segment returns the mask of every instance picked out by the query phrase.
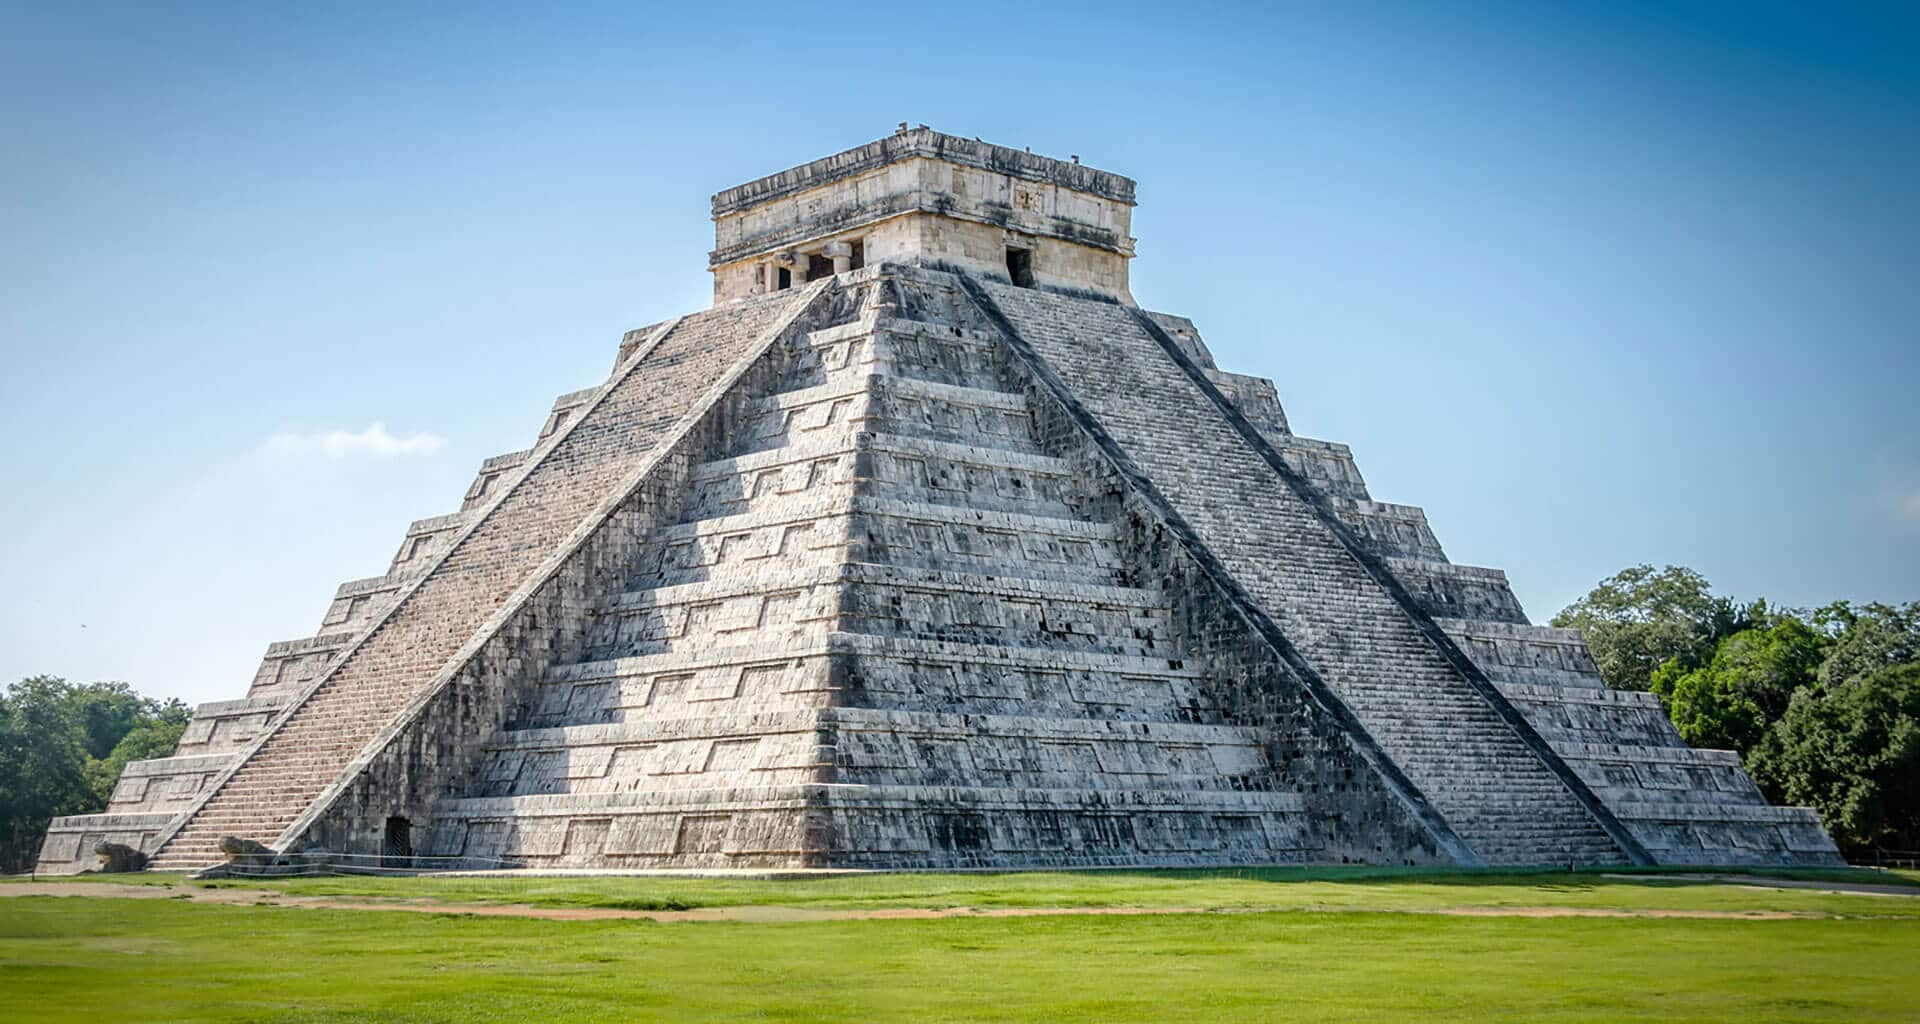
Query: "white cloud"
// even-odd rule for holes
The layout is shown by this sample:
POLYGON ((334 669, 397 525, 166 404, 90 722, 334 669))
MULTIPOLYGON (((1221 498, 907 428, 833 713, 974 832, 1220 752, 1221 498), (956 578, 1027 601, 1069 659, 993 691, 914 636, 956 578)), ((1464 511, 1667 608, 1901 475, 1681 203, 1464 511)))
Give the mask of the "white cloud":
POLYGON ((403 437, 396 437, 388 432, 383 423, 375 422, 357 433, 340 430, 305 434, 283 432, 272 435, 261 446, 261 452, 278 455, 321 454, 330 459, 342 459, 350 456, 365 455, 379 458, 430 455, 437 453, 445 444, 444 438, 431 433, 419 432, 403 437))
POLYGON ((1896 518, 1911 524, 1920 524, 1920 489, 1894 495, 1892 502, 1894 514, 1896 518))

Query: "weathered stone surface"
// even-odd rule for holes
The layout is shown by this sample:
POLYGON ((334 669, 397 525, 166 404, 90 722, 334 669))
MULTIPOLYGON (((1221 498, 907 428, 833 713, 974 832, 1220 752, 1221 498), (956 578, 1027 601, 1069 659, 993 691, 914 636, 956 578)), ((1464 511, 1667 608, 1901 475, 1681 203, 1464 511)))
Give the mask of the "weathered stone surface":
POLYGON ((236 836, 224 836, 218 842, 217 847, 227 863, 252 866, 262 866, 271 864, 279 855, 276 851, 256 841, 236 836))
POLYGON ((97 859, 98 870, 103 873, 126 873, 144 870, 148 862, 148 856, 141 851, 125 844, 102 841, 95 844, 93 851, 97 859))
POLYGON ((129 764, 107 814, 57 819, 40 857, 43 870, 80 870, 97 842, 123 844, 170 868, 212 864, 233 837, 242 857, 298 849, 447 866, 916 868, 1269 863, 1829 863, 1838 857, 1810 811, 1768 807, 1731 754, 1686 748, 1649 696, 1605 691, 1578 634, 1530 625, 1500 571, 1451 564, 1421 509, 1375 500, 1346 446, 1293 435, 1273 382, 1220 370, 1190 319, 1133 309, 1125 287, 1132 181, 1089 168, 921 129, 716 195, 715 309, 626 333, 608 381, 557 399, 529 449, 487 460, 453 513, 412 523, 385 574, 341 584, 314 637, 272 645, 244 700, 202 705, 173 757, 129 764))

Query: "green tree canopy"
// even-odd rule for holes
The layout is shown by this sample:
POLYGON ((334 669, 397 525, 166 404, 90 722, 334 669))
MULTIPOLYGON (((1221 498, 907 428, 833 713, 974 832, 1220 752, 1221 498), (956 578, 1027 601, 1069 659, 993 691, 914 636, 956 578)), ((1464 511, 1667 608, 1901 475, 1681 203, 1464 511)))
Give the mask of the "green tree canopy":
POLYGON ((1761 741, 1769 725, 1783 716, 1798 689, 1816 684, 1821 665, 1833 641, 1800 618, 1776 615, 1774 626, 1743 630, 1720 640, 1707 664, 1688 669, 1678 657, 1669 660, 1653 673, 1649 688, 1659 696, 1683 738, 1693 746, 1748 751, 1761 741))
POLYGON ((55 676, 36 676, 19 681, 0 693, 0 872, 20 871, 30 866, 50 818, 103 810, 121 769, 128 760, 171 755, 191 711, 177 700, 163 704, 140 696, 124 683, 73 684, 55 676))
POLYGON ((1765 605, 1741 606, 1713 595, 1708 580, 1693 569, 1671 565, 1659 570, 1644 564, 1621 570, 1552 618, 1551 625, 1582 630, 1604 681, 1613 689, 1646 690, 1654 671, 1668 661, 1678 660, 1684 669, 1692 669, 1711 659, 1717 640, 1747 627, 1765 605))
POLYGON ((1857 857, 1877 847, 1920 851, 1920 603, 1853 605, 1842 600, 1808 613, 1772 609, 1763 600, 1744 605, 1713 595, 1704 577, 1684 567, 1640 565, 1623 570, 1553 618, 1553 625, 1582 628, 1608 686, 1623 689, 1648 689, 1657 694, 1682 737, 1692 745, 1737 750, 1770 801, 1815 807, 1842 850, 1857 857))
POLYGON ((86 771, 95 804, 105 806, 127 763, 132 761, 169 757, 174 753, 191 714, 190 709, 178 701, 171 701, 159 708, 156 715, 144 719, 125 734, 106 757, 89 761, 86 771))
POLYGON ((1831 687, 1802 689, 1748 759, 1753 776, 1771 798, 1816 807, 1837 842, 1856 857, 1875 845, 1906 851, 1920 849, 1920 663, 1911 662, 1874 671, 1831 687))
POLYGON ((1816 610, 1813 619, 1835 637, 1835 643, 1820 671, 1821 683, 1833 686, 1885 667, 1920 661, 1920 601, 1898 606, 1872 603, 1856 608, 1843 600, 1816 610))

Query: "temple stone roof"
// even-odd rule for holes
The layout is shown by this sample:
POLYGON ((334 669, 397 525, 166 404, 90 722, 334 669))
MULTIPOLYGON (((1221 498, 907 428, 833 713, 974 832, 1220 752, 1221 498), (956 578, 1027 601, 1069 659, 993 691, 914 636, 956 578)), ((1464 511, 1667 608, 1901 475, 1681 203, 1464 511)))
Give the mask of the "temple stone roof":
POLYGON ((957 137, 921 126, 717 192, 711 199, 714 217, 818 187, 914 157, 935 159, 1005 174, 1025 180, 1052 184, 1130 205, 1135 204, 1135 180, 1122 175, 974 139, 957 137))

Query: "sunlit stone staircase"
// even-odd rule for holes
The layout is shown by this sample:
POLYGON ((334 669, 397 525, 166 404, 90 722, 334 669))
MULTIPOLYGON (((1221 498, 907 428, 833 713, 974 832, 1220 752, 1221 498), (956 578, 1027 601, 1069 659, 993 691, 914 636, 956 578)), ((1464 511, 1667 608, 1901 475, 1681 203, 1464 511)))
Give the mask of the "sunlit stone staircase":
POLYGON ((1297 858, 1308 847, 1296 797, 1276 791, 1257 734, 1222 720, 1169 639, 1164 595, 1126 584, 1112 525, 1086 517, 1070 466, 1042 451, 1000 341, 952 289, 885 274, 859 320, 813 331, 796 343, 779 389, 756 400, 734 449, 696 469, 681 521, 658 531, 631 586, 602 618, 591 661, 555 671, 526 721, 493 739, 481 793, 445 808, 467 827, 441 830, 439 854, 537 863, 657 865, 771 863, 798 855, 842 865, 988 865, 1043 858, 1069 863, 1297 858))
POLYGON ((535 464, 477 514, 455 542, 262 738, 169 836, 165 836, 153 864, 162 869, 194 867, 217 861, 220 838, 231 835, 274 844, 379 731, 448 669, 450 660, 608 494, 727 363, 728 349, 711 344, 724 333, 737 337, 778 316, 788 302, 776 299, 738 306, 681 321, 639 356, 539 450, 535 464))

